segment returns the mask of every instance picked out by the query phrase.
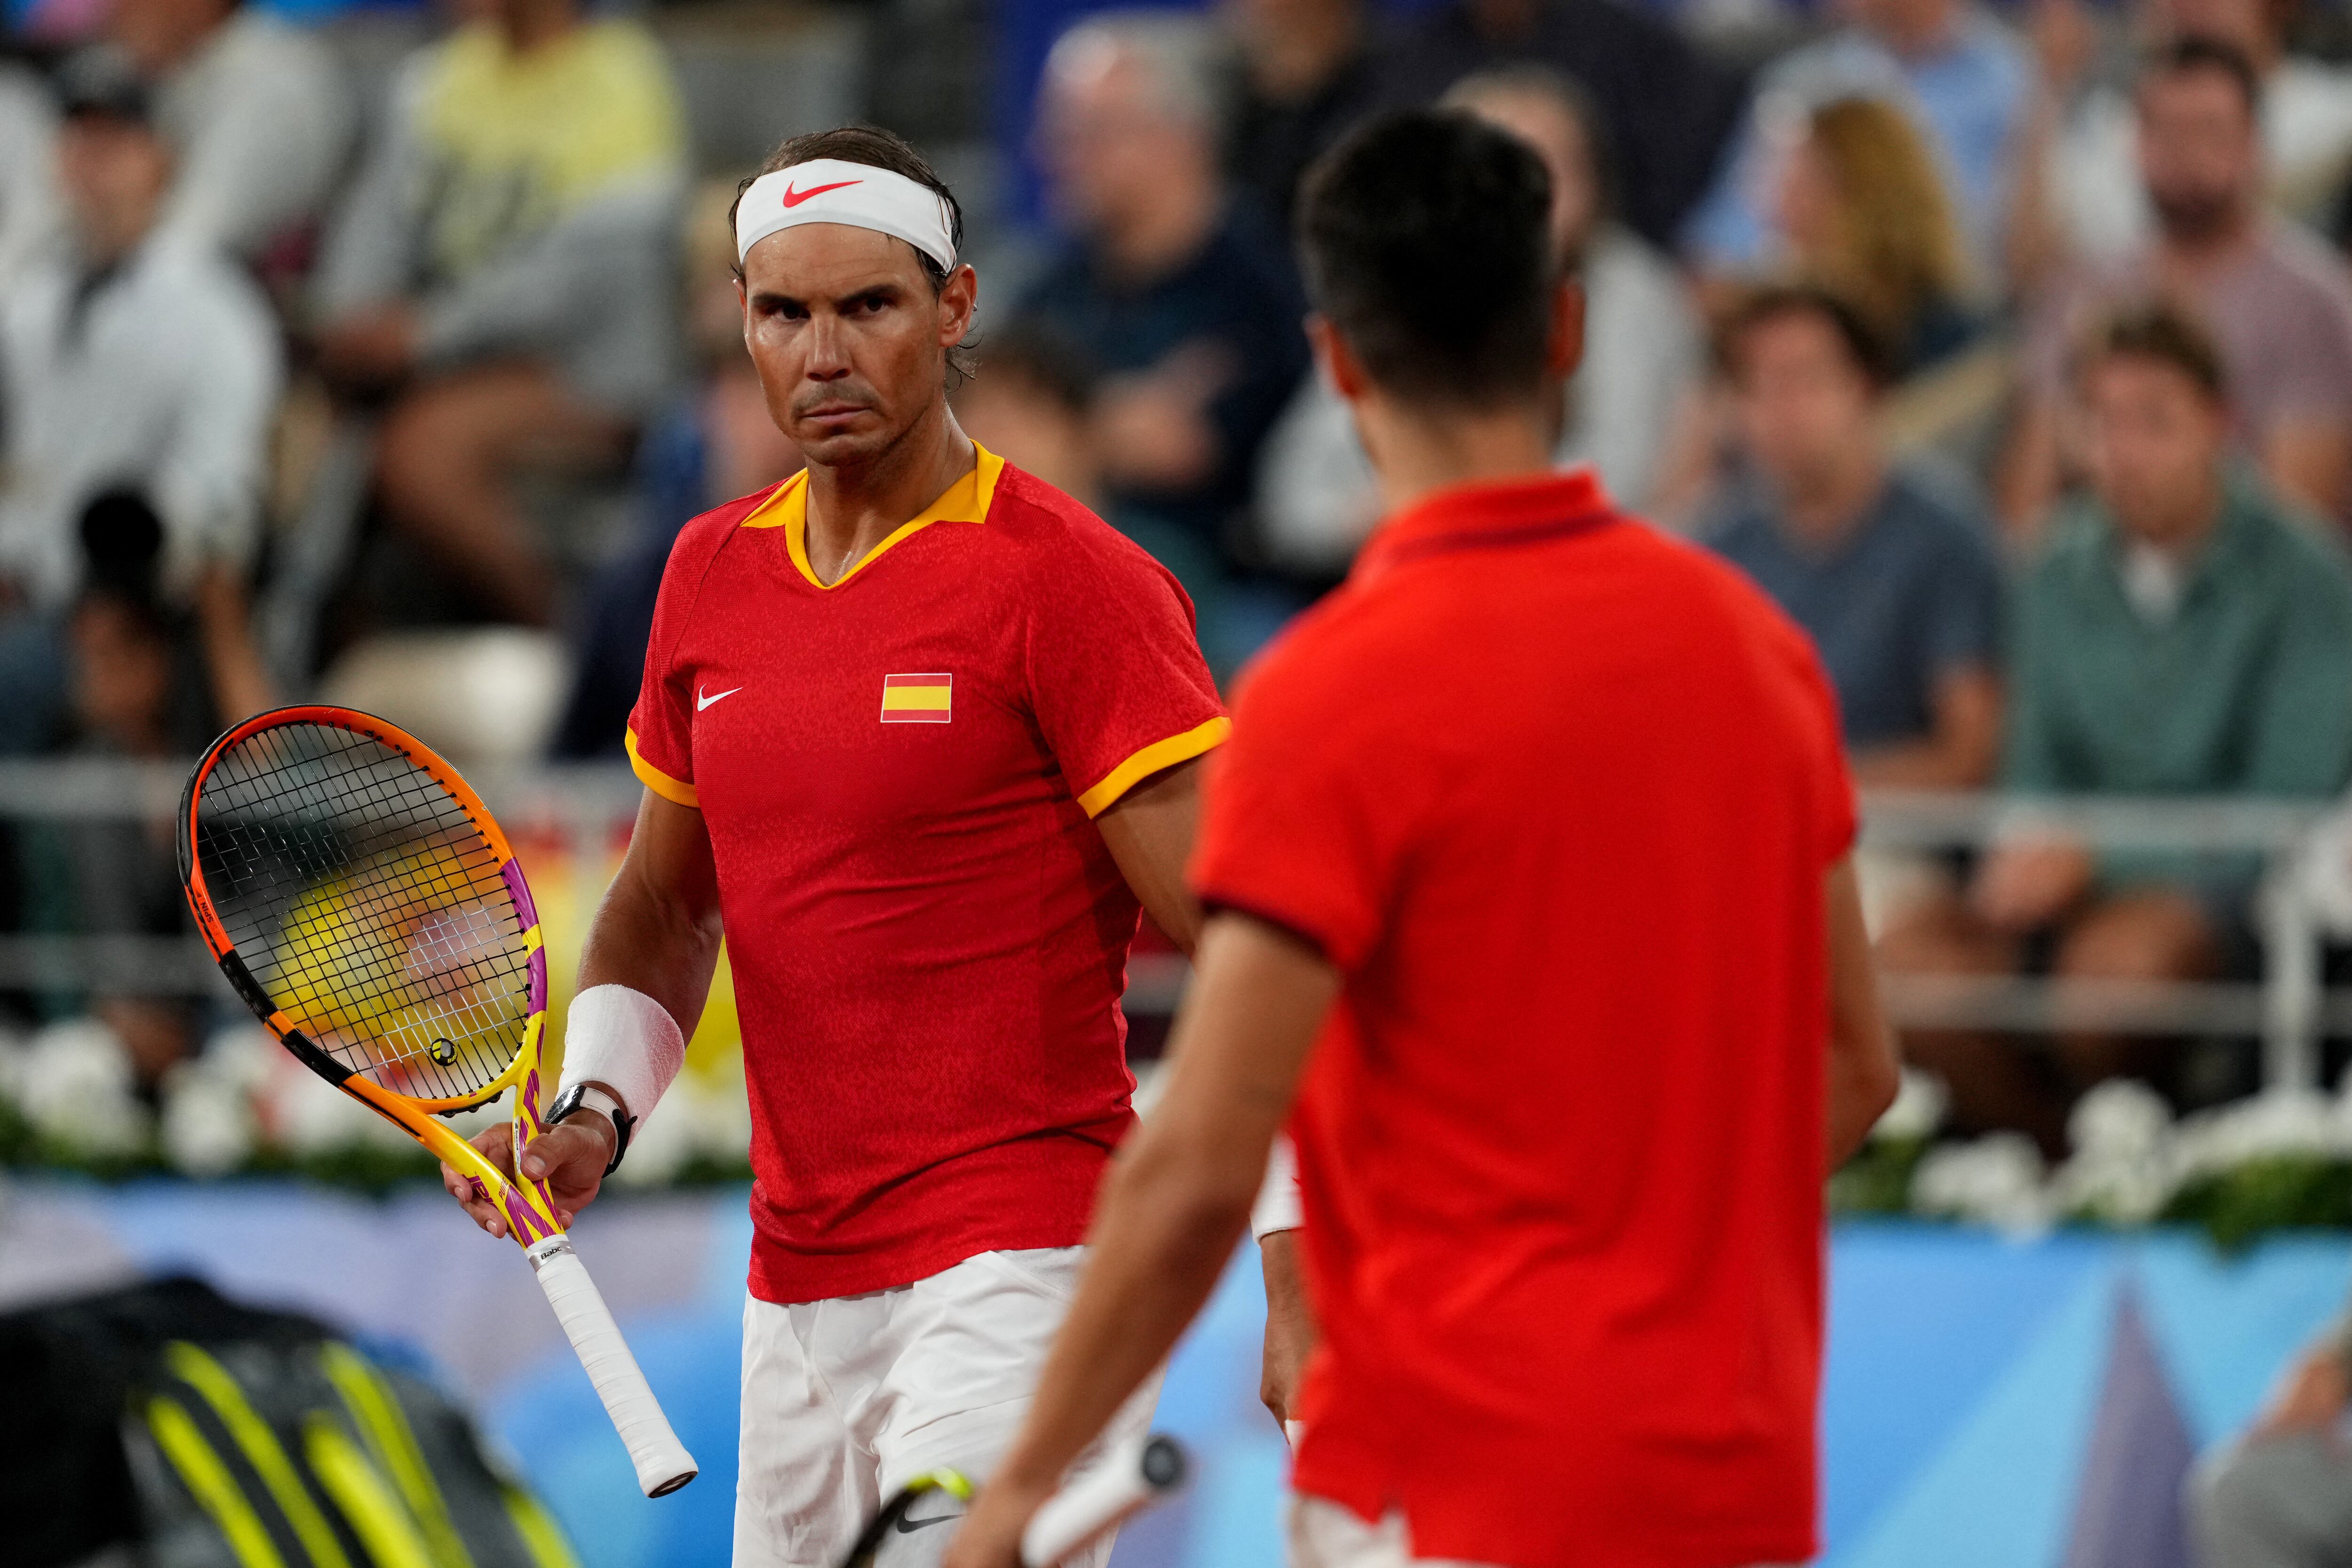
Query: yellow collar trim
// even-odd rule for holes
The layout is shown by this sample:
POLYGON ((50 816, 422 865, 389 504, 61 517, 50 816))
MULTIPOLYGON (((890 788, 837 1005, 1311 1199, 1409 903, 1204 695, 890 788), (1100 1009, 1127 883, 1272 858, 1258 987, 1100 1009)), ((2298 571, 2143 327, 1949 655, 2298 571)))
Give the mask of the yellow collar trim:
POLYGON ((827 592, 848 582, 887 551, 918 531, 936 521, 985 522, 1005 460, 975 444, 977 458, 973 468, 931 502, 923 511, 897 529, 851 566, 837 581, 827 585, 813 571, 806 552, 807 490, 805 469, 787 479, 738 525, 746 528, 782 527, 792 562, 809 584, 827 592))

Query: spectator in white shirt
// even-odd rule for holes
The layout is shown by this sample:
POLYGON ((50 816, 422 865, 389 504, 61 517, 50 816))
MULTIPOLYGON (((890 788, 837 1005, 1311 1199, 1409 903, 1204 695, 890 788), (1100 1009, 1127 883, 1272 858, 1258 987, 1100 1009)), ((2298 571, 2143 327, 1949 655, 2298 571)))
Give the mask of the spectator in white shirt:
POLYGON ((348 84, 328 47, 310 34, 230 0, 115 0, 107 27, 152 86, 153 121, 176 150, 176 177, 158 226, 163 234, 254 260, 316 219, 350 150, 356 118, 348 84))
POLYGON ((5 288, 53 239, 58 221, 54 171, 54 113, 49 96, 34 72, 17 66, 0 64, 0 288, 5 288))
MULTIPOLYGON (((1552 178, 1554 237, 1559 254, 1578 274, 1586 293, 1585 353, 1568 386, 1556 460, 1563 467, 1591 461, 1613 499, 1637 511, 1652 502, 1665 455, 1695 414, 1705 357, 1702 328, 1681 279, 1666 258, 1610 216, 1606 179, 1590 107, 1573 82, 1545 66, 1522 64, 1473 75, 1456 85, 1444 100, 1524 139, 1540 154, 1552 178)), ((1342 400, 1318 376, 1307 379, 1269 438, 1260 458, 1257 505, 1267 552, 1286 568, 1309 575, 1342 573, 1378 518, 1380 504, 1371 472, 1342 400)))
POLYGON ((320 38, 233 0, 115 0, 107 22, 110 35, 131 58, 152 88, 154 123, 176 151, 176 175, 158 226, 160 232, 253 260, 317 218, 350 150, 355 119, 350 89, 335 58, 320 38))
POLYGON ((172 181, 172 151, 151 120, 147 94, 124 61, 85 53, 64 68, 65 113, 57 137, 58 174, 71 241, 32 267, 0 301, 0 363, 5 363, 7 427, 0 464, 0 607, 39 614, 62 612, 80 585, 79 517, 96 497, 122 490, 138 494, 161 520, 163 537, 158 584, 168 601, 195 605, 222 709, 249 710, 263 684, 246 639, 242 582, 252 553, 282 364, 276 327, 257 290, 235 266, 208 250, 172 241, 156 231, 172 181))

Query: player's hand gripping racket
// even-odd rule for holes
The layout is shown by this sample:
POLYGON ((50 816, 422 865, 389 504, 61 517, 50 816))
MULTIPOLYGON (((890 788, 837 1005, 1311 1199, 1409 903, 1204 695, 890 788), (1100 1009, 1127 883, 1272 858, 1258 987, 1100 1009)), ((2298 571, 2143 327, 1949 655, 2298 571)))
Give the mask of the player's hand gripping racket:
MULTIPOLYGON (((1183 1448, 1173 1437, 1157 1434, 1119 1444, 1101 1464, 1067 1484, 1038 1509, 1022 1535, 1021 1558, 1024 1568, 1053 1568, 1134 1515, 1163 1500, 1183 1485, 1188 1467, 1183 1448)), ((845 1558, 842 1568, 873 1568, 892 1536, 914 1531, 957 1515, 942 1512, 919 1519, 915 1511, 927 1499, 940 1496, 969 1502, 977 1489, 961 1471, 944 1468, 918 1476, 900 1489, 866 1528, 845 1558)))
POLYGON ((476 795, 444 760, 394 725, 352 710, 304 705, 264 712, 228 730, 201 757, 184 792, 177 848, 184 889, 205 941, 235 990, 298 1059, 404 1131, 477 1185, 501 1210, 627 1447, 646 1496, 676 1490, 697 1474, 566 1236, 544 1184, 506 1175, 436 1117, 516 1090, 515 1153, 547 1129, 541 1117, 539 1058, 547 994, 545 955, 532 900, 505 837, 476 795))

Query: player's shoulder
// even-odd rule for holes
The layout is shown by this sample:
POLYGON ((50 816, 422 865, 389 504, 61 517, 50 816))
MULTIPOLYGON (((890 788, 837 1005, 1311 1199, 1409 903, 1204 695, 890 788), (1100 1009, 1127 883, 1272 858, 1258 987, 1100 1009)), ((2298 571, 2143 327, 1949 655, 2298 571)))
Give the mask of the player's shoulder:
POLYGON ((1068 493, 1007 462, 1001 471, 990 506, 986 527, 991 543, 1013 555, 1024 579, 1061 587, 1158 584, 1182 593, 1174 576, 1146 551, 1068 493))
POLYGON ((769 500, 778 487, 772 486, 723 503, 692 518, 681 527, 671 546, 663 574, 661 592, 665 600, 697 592, 713 563, 737 533, 741 522, 769 500))

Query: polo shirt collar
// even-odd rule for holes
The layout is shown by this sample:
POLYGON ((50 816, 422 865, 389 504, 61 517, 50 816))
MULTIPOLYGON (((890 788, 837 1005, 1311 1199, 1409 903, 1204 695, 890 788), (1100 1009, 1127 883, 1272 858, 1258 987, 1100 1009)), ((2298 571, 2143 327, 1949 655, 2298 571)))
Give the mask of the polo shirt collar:
POLYGON ((786 479, 737 525, 745 529, 783 528, 789 557, 803 579, 823 592, 841 587, 889 549, 931 523, 940 521, 986 522, 1005 460, 975 443, 976 464, 918 515, 904 523, 861 557, 832 584, 820 581, 808 559, 805 542, 807 497, 805 468, 786 479))
MULTIPOLYGON (((2234 573, 2238 556, 2252 545, 2255 528, 2253 514, 2261 504, 2247 475, 2234 465, 2223 475, 2221 502, 2213 530, 2187 567, 2179 601, 2183 607, 2210 591, 2211 584, 2234 573)), ((2127 543, 2121 527, 2103 506, 2095 512, 2098 547, 2093 557, 2098 571, 2119 595, 2123 594, 2123 556, 2127 543)))
POLYGON ((1351 577, 1368 578, 1405 562, 1431 554, 1534 542, 1595 527, 1616 517, 1616 510, 1590 464, 1567 470, 1449 487, 1425 496, 1380 526, 1360 553, 1351 577))

